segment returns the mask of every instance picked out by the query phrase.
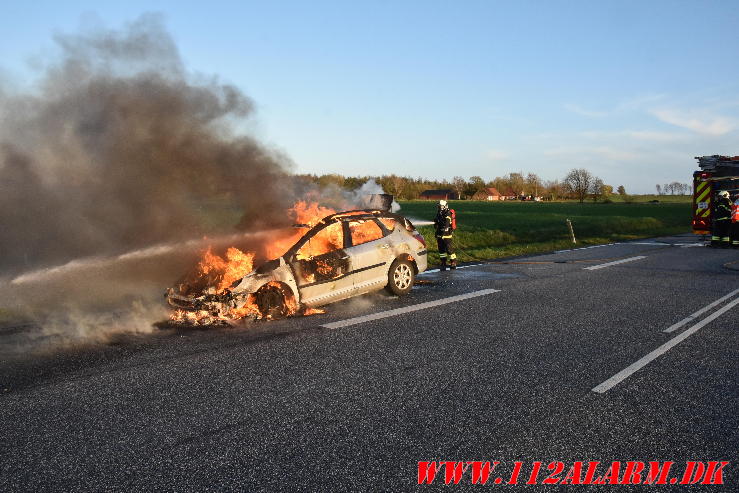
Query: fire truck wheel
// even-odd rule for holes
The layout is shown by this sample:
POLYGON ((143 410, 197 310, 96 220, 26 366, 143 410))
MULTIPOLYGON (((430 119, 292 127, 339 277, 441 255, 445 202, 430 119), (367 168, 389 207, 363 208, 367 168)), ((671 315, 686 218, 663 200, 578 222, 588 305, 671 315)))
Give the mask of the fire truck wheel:
POLYGON ((255 295, 255 301, 262 317, 268 319, 277 319, 286 317, 288 314, 288 306, 284 291, 278 287, 273 285, 265 285, 258 290, 255 295))
POLYGON ((388 273, 388 283, 386 287, 388 291, 398 296, 406 294, 412 289, 414 283, 415 275, 414 268, 411 262, 405 259, 397 258, 392 264, 388 273))

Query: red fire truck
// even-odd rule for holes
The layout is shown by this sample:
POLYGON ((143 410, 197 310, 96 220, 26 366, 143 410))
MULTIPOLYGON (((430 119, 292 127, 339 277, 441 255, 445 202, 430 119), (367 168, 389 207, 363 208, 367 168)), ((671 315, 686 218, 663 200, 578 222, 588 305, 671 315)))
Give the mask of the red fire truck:
POLYGON ((739 192, 739 156, 732 157, 716 155, 696 157, 701 171, 693 172, 693 216, 692 225, 693 233, 705 235, 711 233, 713 210, 717 193, 723 190, 728 190, 732 198, 739 192))

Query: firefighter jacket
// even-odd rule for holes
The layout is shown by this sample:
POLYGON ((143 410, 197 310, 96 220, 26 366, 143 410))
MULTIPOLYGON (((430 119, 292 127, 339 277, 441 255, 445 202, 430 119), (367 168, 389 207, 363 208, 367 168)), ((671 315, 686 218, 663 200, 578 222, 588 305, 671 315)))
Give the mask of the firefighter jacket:
POLYGON ((732 208, 732 204, 728 198, 723 197, 716 203, 715 214, 715 221, 729 221, 731 218, 732 208))
POLYGON ((439 208, 436 216, 434 221, 435 231, 435 236, 438 238, 452 238, 452 219, 451 212, 448 208, 444 209, 439 208))

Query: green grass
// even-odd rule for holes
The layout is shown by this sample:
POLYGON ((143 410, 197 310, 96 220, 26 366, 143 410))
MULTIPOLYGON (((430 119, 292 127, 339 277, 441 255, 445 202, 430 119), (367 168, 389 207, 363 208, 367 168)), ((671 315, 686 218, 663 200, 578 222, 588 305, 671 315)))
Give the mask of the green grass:
POLYGON ((619 203, 631 201, 635 203, 654 201, 655 200, 661 203, 692 203, 692 195, 633 195, 621 196, 617 194, 613 194, 608 197, 608 200, 619 203))
MULTIPOLYGON (((458 227, 455 236, 455 247, 460 261, 472 261, 555 250, 572 246, 566 223, 568 217, 572 222, 579 246, 687 232, 690 231, 691 208, 689 200, 683 202, 637 203, 588 203, 580 204, 576 202, 497 202, 453 201, 449 204, 456 210, 458 227)), ((432 201, 402 201, 400 213, 413 219, 432 220, 436 211, 436 203, 432 201)), ((420 226, 420 230, 428 241, 430 263, 438 263, 438 254, 432 226, 420 226)))

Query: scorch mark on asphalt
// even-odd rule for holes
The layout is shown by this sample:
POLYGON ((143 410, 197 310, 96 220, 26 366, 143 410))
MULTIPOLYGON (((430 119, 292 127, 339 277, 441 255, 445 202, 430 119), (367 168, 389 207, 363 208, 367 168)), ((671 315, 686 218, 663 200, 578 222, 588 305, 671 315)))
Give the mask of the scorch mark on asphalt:
POLYGON ((501 291, 494 289, 484 289, 464 294, 409 306, 352 318, 322 325, 323 328, 334 329, 346 327, 371 321, 399 315, 424 309, 447 304, 495 293, 501 291))
POLYGON ((662 345, 592 389, 593 392, 604 393, 624 380, 687 338, 712 321, 731 309, 739 303, 739 297, 725 306, 662 345))
POLYGON ((633 257, 596 265, 583 268, 586 270, 595 270, 615 265, 633 261, 643 259, 648 257, 645 256, 637 256, 633 257))

